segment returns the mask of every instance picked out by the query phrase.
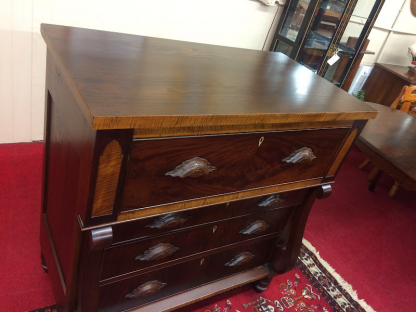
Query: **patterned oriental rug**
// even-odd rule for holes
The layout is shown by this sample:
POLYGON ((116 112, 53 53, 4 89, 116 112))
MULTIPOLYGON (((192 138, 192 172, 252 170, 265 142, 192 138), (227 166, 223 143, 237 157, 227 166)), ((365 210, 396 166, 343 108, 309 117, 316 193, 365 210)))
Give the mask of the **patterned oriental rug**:
MULTIPOLYGON (((176 312, 276 312, 280 311, 297 312, 376 312, 363 301, 358 299, 351 286, 344 281, 319 255, 313 246, 304 239, 299 258, 294 269, 289 272, 274 278, 268 289, 259 294, 248 285, 202 301, 178 310, 176 312)), ((55 305, 41 309, 30 311, 32 312, 56 312, 55 305)))

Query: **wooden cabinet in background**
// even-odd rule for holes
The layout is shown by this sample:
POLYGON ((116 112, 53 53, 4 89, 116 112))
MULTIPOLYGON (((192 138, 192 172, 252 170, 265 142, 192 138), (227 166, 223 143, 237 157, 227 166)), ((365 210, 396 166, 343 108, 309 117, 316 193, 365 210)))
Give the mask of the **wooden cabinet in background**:
POLYGON ((42 262, 47 266, 59 311, 169 311, 251 282, 258 291, 266 289, 274 276, 290 270, 297 259, 308 214, 315 199, 329 196, 332 183, 345 155, 369 118, 374 118, 377 112, 314 74, 283 54, 233 48, 43 24, 40 31, 47 44, 46 110, 41 233, 42 262))
POLYGON ((408 66, 403 66, 388 64, 376 63, 365 83, 363 89, 365 92, 365 101, 390 106, 398 96, 405 85, 416 85, 416 73, 409 70, 408 66))

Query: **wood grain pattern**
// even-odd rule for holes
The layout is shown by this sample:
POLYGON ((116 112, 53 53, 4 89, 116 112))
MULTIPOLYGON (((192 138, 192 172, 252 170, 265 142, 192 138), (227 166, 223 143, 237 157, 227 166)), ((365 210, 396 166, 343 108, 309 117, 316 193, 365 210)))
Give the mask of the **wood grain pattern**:
MULTIPOLYGON (((262 213, 225 220, 221 220, 196 227, 192 227, 186 230, 166 234, 141 240, 129 242, 106 249, 103 256, 101 280, 105 280, 132 272, 136 274, 151 270, 159 269, 171 264, 176 260, 183 262, 185 258, 223 247, 242 242, 257 237, 269 235, 277 236, 282 231, 294 208, 289 206, 288 208, 272 210, 262 213), (152 249, 160 244, 169 244, 177 248, 168 258, 153 259, 152 261, 137 261, 137 255, 141 255, 152 249), (260 228, 248 235, 241 230, 248 227, 258 220, 262 220, 271 226, 260 228)), ((224 262, 224 263, 229 261, 231 257, 224 262)))
POLYGON ((348 94, 327 83, 299 64, 282 54, 269 52, 240 49, 114 33, 42 24, 41 33, 53 55, 57 57, 64 76, 71 77, 73 92, 93 129, 158 128, 168 128, 201 126, 209 124, 222 125, 261 124, 318 121, 348 120, 374 118, 376 113, 348 94), (308 84, 307 94, 295 90, 308 84), (66 40, 71 40, 71 49, 65 44, 66 40), (287 71, 287 75, 280 74, 287 71))
POLYGON ((354 121, 343 120, 339 121, 313 122, 315 123, 303 122, 284 123, 258 124, 234 125, 218 126, 210 125, 170 128, 156 128, 144 129, 140 128, 134 129, 134 138, 144 138, 167 137, 177 136, 196 135, 214 134, 235 133, 241 133, 278 130, 295 130, 304 129, 329 128, 348 127, 352 126, 353 122, 354 121))
POLYGON ((173 296, 153 302, 132 311, 137 312, 155 312, 153 311, 169 312, 185 306, 199 301, 239 287, 245 284, 257 281, 268 276, 269 272, 267 266, 260 266, 253 269, 233 275, 197 288, 192 289, 186 292, 183 292, 173 296))
POLYGON ((75 294, 77 287, 76 283, 78 271, 78 262, 80 234, 78 228, 77 215, 84 216, 85 212, 83 208, 87 206, 90 189, 91 175, 93 164, 94 147, 96 142, 96 132, 92 130, 78 106, 75 99, 70 91, 66 80, 58 76, 57 66, 53 56, 49 52, 47 56, 46 102, 45 139, 42 196, 42 212, 47 219, 50 227, 50 236, 42 235, 41 240, 42 250, 51 250, 50 243, 54 242, 56 257, 51 253, 47 252, 44 254, 53 288, 54 295, 62 310, 73 310, 76 303, 75 294), (61 276, 52 272, 60 272, 61 276))
POLYGON ((113 206, 116 194, 122 159, 123 157, 120 145, 117 141, 112 140, 105 148, 100 158, 99 163, 94 198, 91 216, 99 216, 111 214, 113 210, 113 206))
POLYGON ((118 223, 112 225, 114 239, 114 243, 117 243, 138 238, 144 238, 155 235, 159 235, 171 231, 180 230, 221 220, 228 220, 235 217, 246 216, 257 213, 262 213, 274 209, 278 209, 295 206, 301 203, 308 189, 300 189, 295 191, 279 193, 280 197, 284 197, 286 201, 276 201, 268 206, 258 206, 257 204, 262 197, 257 197, 214 205, 201 208, 200 207, 184 211, 173 213, 169 213, 155 217, 148 217, 141 219, 118 223), (162 225, 166 223, 168 225, 174 225, 171 227, 166 227, 162 225), (182 223, 183 218, 187 220, 182 223))
POLYGON ((346 154, 349 150, 351 146, 354 142, 356 138, 358 133, 358 129, 356 128, 351 131, 346 140, 343 144, 335 160, 331 166, 327 174, 327 176, 333 176, 338 170, 346 154))
POLYGON ((203 289, 202 297, 217 291, 209 288, 228 289, 260 278, 263 289, 273 273, 287 271, 297 258, 308 213, 328 170, 357 119, 363 121, 376 115, 376 110, 338 89, 282 54, 248 50, 42 24, 42 35, 48 47, 45 138, 45 160, 41 239, 42 251, 49 270, 59 311, 121 311, 145 308, 146 303, 160 311, 168 301, 173 308, 197 300, 196 296, 203 289), (192 157, 206 158, 217 169, 204 176, 179 178, 164 174, 192 157), (285 163, 281 160, 303 147, 310 147, 317 158, 311 162, 285 163), (156 292, 157 287, 142 287, 149 296, 125 297, 150 281, 167 284, 156 292), (287 191, 284 202, 277 200, 266 206, 258 206, 261 197, 287 191), (234 256, 249 253, 256 256, 235 266, 225 266, 234 256), (176 250, 165 258, 166 250, 154 252, 161 244, 170 244, 176 250), (177 211, 180 217, 162 217, 177 211), (112 176, 105 169, 104 163, 110 164, 112 176), (265 263, 273 264, 266 271, 265 263), (235 278, 241 272, 258 272, 240 275, 235 278), (132 140, 133 134, 142 139, 132 140))
POLYGON ((271 194, 291 190, 295 190, 320 185, 323 179, 321 178, 298 182, 290 183, 246 191, 218 196, 213 196, 209 198, 204 198, 176 203, 168 204, 155 207, 151 207, 144 209, 139 209, 120 213, 117 218, 118 221, 124 221, 132 219, 155 215, 159 213, 164 213, 187 209, 195 207, 195 206, 202 207, 209 205, 221 203, 226 203, 242 199, 254 197, 265 194, 271 194))
POLYGON ((134 141, 131 150, 128 174, 125 186, 121 211, 125 211, 203 197, 291 182, 312 179, 324 176, 330 163, 349 130, 348 128, 336 128, 338 129, 313 130, 282 132, 264 132, 249 134, 218 135, 178 138, 146 139, 134 141), (194 157, 201 157, 209 160, 217 169, 209 174, 195 178, 189 178, 179 179, 165 176, 165 173, 185 159, 189 159, 194 157), (317 161, 302 161, 298 163, 290 163, 282 162, 286 157, 306 145, 312 149, 317 161), (260 137, 264 138, 263 143, 259 146, 260 137))
POLYGON ((248 244, 202 257, 205 259, 201 266, 201 258, 196 258, 192 260, 136 276, 122 280, 113 283, 100 286, 99 311, 112 311, 115 303, 121 311, 135 307, 139 307, 145 304, 195 287, 201 284, 205 284, 225 277, 257 267, 265 263, 270 254, 271 247, 274 243, 274 238, 263 239, 259 239, 248 244), (139 285, 155 280, 168 284, 157 292, 150 296, 135 299, 125 298, 125 295, 129 293, 139 285), (224 266, 231 258, 245 252, 249 252, 257 256, 250 261, 237 266, 224 266), (184 272, 192 272, 192 274, 184 274, 184 272))

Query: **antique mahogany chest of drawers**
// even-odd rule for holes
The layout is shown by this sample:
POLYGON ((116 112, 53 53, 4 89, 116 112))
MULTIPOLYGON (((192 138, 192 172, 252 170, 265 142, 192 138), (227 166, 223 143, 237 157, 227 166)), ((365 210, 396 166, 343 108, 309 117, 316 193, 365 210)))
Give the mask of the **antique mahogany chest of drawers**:
POLYGON ((41 32, 47 44, 45 139, 41 227, 42 264, 48 271, 60 311, 169 311, 250 282, 259 291, 266 289, 273 276, 291 269, 298 255, 308 214, 315 199, 328 196, 335 176, 347 152, 369 118, 374 118, 377 112, 282 54, 217 46, 51 25, 42 25, 41 32))

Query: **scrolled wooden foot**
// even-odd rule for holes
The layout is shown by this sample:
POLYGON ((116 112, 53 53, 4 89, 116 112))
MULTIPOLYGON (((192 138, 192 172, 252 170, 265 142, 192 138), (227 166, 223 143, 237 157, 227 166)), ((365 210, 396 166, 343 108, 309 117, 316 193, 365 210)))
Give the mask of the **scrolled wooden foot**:
POLYGON ((45 272, 46 273, 48 273, 48 268, 47 268, 45 260, 43 254, 41 254, 41 266, 45 272))
POLYGON ((394 197, 396 194, 400 186, 396 181, 395 183, 390 190, 388 195, 391 197, 394 197))
POLYGON ((370 160, 370 159, 367 158, 367 159, 362 162, 359 166, 358 168, 362 170, 364 168, 369 164, 370 160))

